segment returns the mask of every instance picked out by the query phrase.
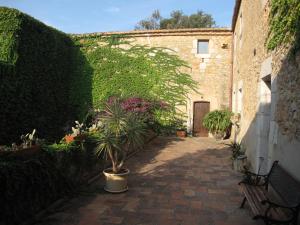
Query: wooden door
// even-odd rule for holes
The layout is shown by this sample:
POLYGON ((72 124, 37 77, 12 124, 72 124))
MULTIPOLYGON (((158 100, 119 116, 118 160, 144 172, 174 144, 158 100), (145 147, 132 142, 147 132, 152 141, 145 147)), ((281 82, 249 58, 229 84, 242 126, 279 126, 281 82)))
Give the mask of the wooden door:
POLYGON ((208 137, 208 131, 203 125, 203 119, 206 114, 210 112, 210 103, 208 102, 194 102, 194 106, 193 121, 193 134, 194 136, 203 137, 208 137))

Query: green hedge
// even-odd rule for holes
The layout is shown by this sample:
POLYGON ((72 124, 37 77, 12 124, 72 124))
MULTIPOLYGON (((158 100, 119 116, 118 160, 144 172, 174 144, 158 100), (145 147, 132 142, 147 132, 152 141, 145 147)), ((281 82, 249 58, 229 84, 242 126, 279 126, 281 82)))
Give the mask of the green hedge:
POLYGON ((35 128, 38 130, 40 137, 51 139, 59 138, 64 134, 63 127, 70 122, 76 119, 80 119, 91 103, 91 70, 86 62, 85 58, 81 53, 80 49, 74 45, 72 39, 67 35, 59 31, 47 26, 31 17, 16 10, 3 7, 0 7, 0 117, 0 144, 14 142, 19 139, 20 134, 26 133, 35 128))
POLYGON ((1 206, 5 206, 0 211, 0 224, 18 224, 29 220, 41 210, 46 208, 52 203, 58 199, 72 194, 78 189, 80 185, 84 183, 90 178, 99 173, 105 167, 105 161, 96 158, 94 151, 95 143, 88 139, 82 146, 78 143, 66 144, 63 143, 50 145, 44 145, 40 151, 29 154, 23 151, 23 154, 5 156, 0 157, 0 198, 1 206))

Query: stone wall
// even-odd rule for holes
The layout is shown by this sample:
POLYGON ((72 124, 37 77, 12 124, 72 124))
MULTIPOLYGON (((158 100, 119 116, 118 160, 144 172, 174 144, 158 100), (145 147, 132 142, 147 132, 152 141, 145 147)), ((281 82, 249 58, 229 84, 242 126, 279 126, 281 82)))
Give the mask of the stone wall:
POLYGON ((300 180, 300 166, 299 162, 300 158, 300 83, 300 51, 294 56, 289 56, 290 46, 287 47, 282 47, 272 54, 273 61, 272 64, 273 69, 272 86, 272 118, 270 126, 269 157, 272 160, 278 160, 291 172, 300 180))
POLYGON ((287 57, 290 47, 284 46, 270 53, 266 48, 266 43, 268 32, 269 0, 251 1, 242 1, 238 0, 241 6, 236 9, 233 28, 234 32, 233 89, 233 111, 241 114, 240 129, 235 136, 238 141, 242 141, 247 150, 247 155, 254 171, 257 172, 261 164, 261 172, 267 172, 274 160, 279 160, 282 166, 284 167, 296 177, 300 180, 300 165, 298 162, 300 158, 299 146, 300 118, 299 112, 300 108, 300 81, 299 77, 300 69, 300 58, 299 54, 293 59, 287 57))
POLYGON ((233 112, 241 114, 240 132, 236 135, 238 140, 242 140, 247 149, 247 154, 255 171, 258 169, 257 159, 260 155, 258 148, 258 143, 257 139, 260 134, 266 134, 262 131, 268 128, 256 126, 261 120, 259 112, 268 107, 270 102, 267 96, 262 103, 260 94, 261 72, 261 65, 267 55, 264 43, 265 43, 266 32, 265 31, 266 28, 263 20, 265 12, 263 4, 259 1, 242 1, 236 17, 236 21, 233 36, 234 49, 233 66, 233 91, 232 95, 233 99, 233 112), (257 130, 261 128, 261 131, 257 130))
POLYGON ((188 93, 188 103, 186 107, 182 107, 181 110, 187 112, 187 124, 190 131, 193 126, 193 103, 197 101, 206 101, 210 102, 211 110, 225 108, 229 108, 229 89, 231 69, 232 63, 231 64, 232 35, 231 30, 227 29, 180 29, 178 30, 166 30, 142 31, 103 33, 97 33, 100 35, 107 35, 116 34, 127 35, 129 40, 139 44, 157 47, 165 47, 173 51, 189 64, 190 68, 186 72, 190 74, 199 84, 199 93, 188 93), (197 40, 209 40, 209 54, 197 54, 197 40))

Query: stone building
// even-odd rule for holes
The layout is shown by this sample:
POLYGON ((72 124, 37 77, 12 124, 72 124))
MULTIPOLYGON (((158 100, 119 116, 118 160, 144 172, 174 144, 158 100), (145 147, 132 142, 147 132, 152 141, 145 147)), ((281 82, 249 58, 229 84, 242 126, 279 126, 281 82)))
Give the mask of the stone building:
POLYGON ((284 167, 297 178, 300 179, 300 143, 299 139, 300 129, 300 95, 299 91, 300 87, 300 54, 296 55, 295 59, 289 59, 287 56, 291 46, 283 46, 271 52, 266 49, 266 41, 268 36, 269 0, 256 0, 252 1, 244 0, 237 0, 234 13, 232 26, 233 34, 233 61, 232 94, 232 111, 241 115, 240 126, 236 133, 234 138, 242 142, 246 149, 246 153, 254 171, 257 171, 261 165, 261 173, 268 171, 274 160, 279 160, 280 164, 284 167))
POLYGON ((200 94, 189 92, 186 106, 183 110, 187 111, 187 122, 188 130, 199 136, 208 136, 207 132, 202 126, 202 119, 207 112, 217 109, 230 108, 236 114, 240 115, 239 126, 234 127, 232 137, 235 141, 241 142, 245 146, 247 155, 253 171, 257 172, 260 168, 261 173, 267 172, 274 160, 279 160, 281 165, 298 179, 300 179, 300 96, 299 92, 300 86, 300 52, 296 55, 294 61, 287 58, 290 46, 281 47, 272 52, 267 50, 266 45, 269 28, 269 0, 236 0, 231 29, 220 28, 206 29, 156 30, 104 33, 97 33, 101 35, 124 34, 137 43, 157 47, 164 47, 174 50, 181 58, 189 63, 191 69, 187 72, 191 74, 194 80, 198 82, 200 94))
POLYGON ((153 30, 141 31, 102 33, 96 33, 101 36, 116 34, 126 35, 130 40, 137 44, 146 45, 153 47, 164 47, 173 50, 182 59, 188 62, 190 68, 186 72, 190 74, 194 80, 198 82, 199 86, 199 93, 192 92, 188 94, 187 105, 180 110, 187 112, 187 124, 188 130, 198 136, 208 136, 207 131, 203 127, 201 122, 205 114, 211 110, 229 108, 230 97, 231 91, 229 91, 230 81, 230 76, 232 69, 232 50, 232 34, 231 29, 216 28, 210 29, 190 29, 168 30, 153 30))

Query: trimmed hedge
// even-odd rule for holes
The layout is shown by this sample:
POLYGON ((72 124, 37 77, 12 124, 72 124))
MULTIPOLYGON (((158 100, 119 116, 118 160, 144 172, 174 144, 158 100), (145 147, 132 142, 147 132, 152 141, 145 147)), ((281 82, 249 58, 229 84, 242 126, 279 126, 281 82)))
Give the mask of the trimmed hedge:
POLYGON ((24 155, 0 157, 0 202, 3 207, 0 211, 0 224, 18 224, 31 219, 41 210, 46 208, 57 199, 70 196, 78 190, 79 186, 98 173, 104 168, 105 164, 104 160, 97 159, 94 153, 95 142, 88 140, 83 144, 78 143, 66 144, 56 144, 45 146, 38 152, 28 155, 24 152, 24 155))
POLYGON ((14 9, 0 7, 0 117, 0 144, 10 143, 18 140, 20 135, 28 132, 35 128, 39 131, 39 136, 51 140, 62 137, 64 133, 63 128, 70 122, 82 118, 87 109, 91 103, 91 70, 86 61, 79 48, 74 45, 72 39, 66 34, 47 26, 31 17, 14 9))

